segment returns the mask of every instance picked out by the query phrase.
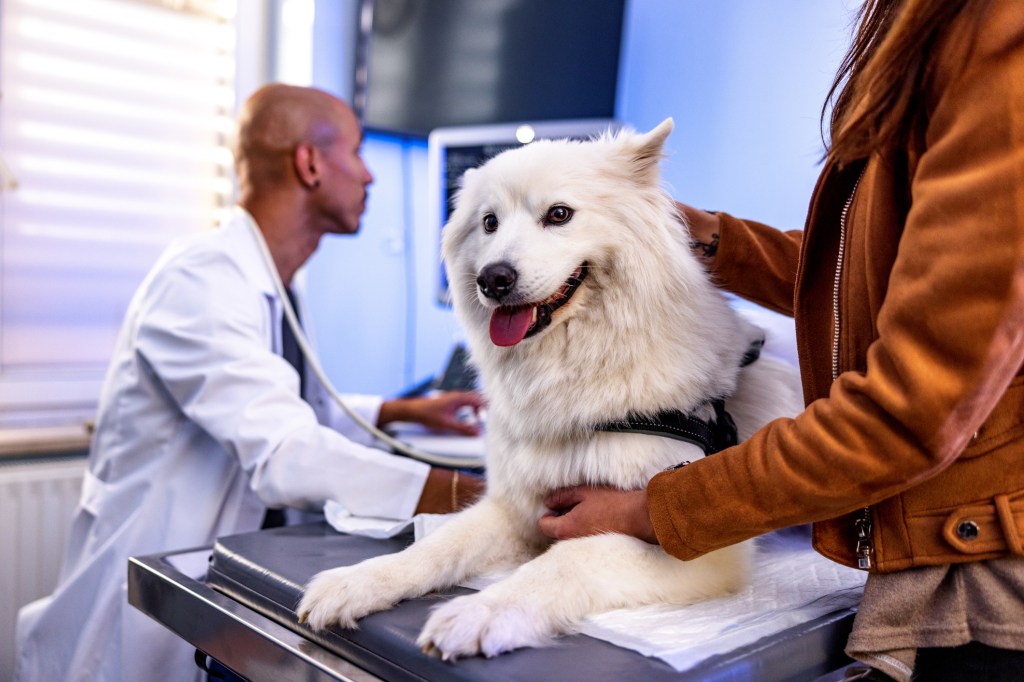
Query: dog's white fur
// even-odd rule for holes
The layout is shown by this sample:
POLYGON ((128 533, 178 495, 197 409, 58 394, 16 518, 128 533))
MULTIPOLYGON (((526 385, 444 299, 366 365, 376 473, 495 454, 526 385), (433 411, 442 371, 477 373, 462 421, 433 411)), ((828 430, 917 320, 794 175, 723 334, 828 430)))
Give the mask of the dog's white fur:
POLYGON ((653 603, 687 603, 733 591, 745 583, 751 546, 745 542, 684 563, 666 554, 661 548, 624 535, 607 534, 552 543, 536 530, 545 494, 560 487, 586 483, 638 489, 664 468, 703 455, 695 446, 665 437, 593 431, 594 424, 672 408, 709 417, 707 399, 724 395, 742 440, 773 418, 795 414, 802 403, 792 369, 766 357, 740 370, 740 361, 756 333, 729 306, 690 251, 688 234, 669 195, 661 188, 658 165, 672 122, 667 120, 646 135, 627 131, 590 141, 540 141, 500 155, 466 174, 454 213, 444 231, 443 252, 450 273, 455 311, 464 329, 488 402, 488 494, 433 534, 399 553, 320 573, 309 583, 298 612, 316 630, 336 623, 351 628, 363 616, 481 574, 518 566, 512 574, 475 594, 452 599, 433 611, 417 643, 448 658, 478 654, 491 656, 520 647, 543 644, 556 634, 571 632, 587 614, 653 603), (481 294, 476 278, 483 267, 498 260, 513 264, 519 276, 510 301, 542 301, 554 294, 581 263, 589 263, 589 275, 545 330, 510 347, 494 346, 488 335, 489 319, 497 303, 481 294), (542 219, 553 204, 573 208, 571 221, 555 226, 542 219), (490 212, 498 218, 498 229, 485 232, 481 218, 490 212))

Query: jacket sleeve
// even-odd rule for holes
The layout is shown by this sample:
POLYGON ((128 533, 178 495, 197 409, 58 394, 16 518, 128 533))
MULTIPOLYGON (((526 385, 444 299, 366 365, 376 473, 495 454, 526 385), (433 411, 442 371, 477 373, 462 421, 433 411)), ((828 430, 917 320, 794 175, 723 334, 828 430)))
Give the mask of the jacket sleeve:
POLYGON ((716 284, 724 289, 778 313, 792 317, 795 280, 803 232, 798 230, 784 232, 760 223, 738 219, 726 213, 718 213, 720 221, 720 241, 712 272, 716 284))
MULTIPOLYGON (((1024 18, 1017 3, 996 1, 982 25, 974 52, 945 55, 958 68, 941 70, 933 95, 925 146, 911 183, 913 202, 903 228, 898 252, 876 322, 877 338, 868 348, 864 372, 843 372, 826 397, 815 401, 796 418, 773 421, 742 444, 678 470, 657 475, 648 486, 649 507, 659 540, 672 555, 687 559, 786 525, 837 517, 896 494, 934 476, 953 463, 1002 396, 1024 362, 1024 62, 1024 18)), ((870 163, 862 187, 870 182, 870 163)))
POLYGON ((298 396, 298 376, 288 362, 271 351, 268 344, 269 307, 264 296, 248 284, 236 265, 220 253, 197 255, 188 262, 164 270, 152 285, 148 308, 143 311, 137 346, 145 367, 156 377, 180 411, 236 458, 249 479, 249 485, 266 505, 318 510, 329 499, 337 501, 354 514, 390 518, 410 518, 418 502, 429 466, 357 444, 318 422, 314 409, 298 396))

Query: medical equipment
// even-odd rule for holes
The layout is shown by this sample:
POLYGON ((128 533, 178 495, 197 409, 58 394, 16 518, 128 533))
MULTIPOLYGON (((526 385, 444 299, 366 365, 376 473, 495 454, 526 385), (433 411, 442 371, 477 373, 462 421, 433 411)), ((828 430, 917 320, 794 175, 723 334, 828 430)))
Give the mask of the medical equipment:
POLYGON ((272 279, 278 297, 282 304, 285 317, 292 330, 309 366, 335 402, 353 421, 366 431, 399 453, 429 464, 452 468, 476 468, 484 466, 483 457, 473 458, 463 456, 453 457, 427 452, 413 447, 393 437, 367 421, 347 405, 323 371, 318 359, 300 325, 262 233, 254 222, 250 222, 255 240, 272 279))
POLYGON ((513 120, 546 121, 614 116, 616 108, 621 55, 626 54, 623 40, 626 0, 504 0, 482 3, 477 0, 390 0, 361 0, 358 4, 358 30, 355 34, 351 103, 364 129, 423 138, 436 128, 457 125, 485 125, 513 120), (467 40, 463 36, 484 36, 488 38, 467 40))

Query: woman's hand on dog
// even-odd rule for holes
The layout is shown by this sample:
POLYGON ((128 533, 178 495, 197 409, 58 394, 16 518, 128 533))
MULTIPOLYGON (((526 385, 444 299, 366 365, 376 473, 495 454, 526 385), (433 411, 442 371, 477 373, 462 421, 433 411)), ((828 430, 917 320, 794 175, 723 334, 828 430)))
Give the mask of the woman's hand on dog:
POLYGON ((648 512, 646 490, 625 490, 602 486, 577 486, 555 490, 546 497, 544 502, 549 511, 538 520, 538 528, 541 533, 551 538, 559 540, 610 532, 620 533, 633 536, 652 544, 659 544, 648 512))

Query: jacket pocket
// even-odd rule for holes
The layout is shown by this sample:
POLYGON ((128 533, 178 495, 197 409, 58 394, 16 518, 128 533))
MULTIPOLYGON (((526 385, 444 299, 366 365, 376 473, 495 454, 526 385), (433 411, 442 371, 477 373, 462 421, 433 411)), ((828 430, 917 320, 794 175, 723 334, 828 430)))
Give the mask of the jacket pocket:
POLYGON ((1011 495, 997 495, 990 501, 980 504, 963 506, 954 510, 948 515, 943 524, 943 536, 947 543, 958 551, 967 554, 974 554, 992 552, 1006 552, 1019 556, 1024 555, 1024 494, 1011 495))
POLYGON ((931 565, 972 561, 1009 555, 1024 556, 1024 491, 1010 494, 1002 494, 956 506, 906 515, 905 522, 913 547, 913 561, 909 565, 931 565))
POLYGON ((998 448, 1015 439, 1024 438, 1024 376, 1018 376, 1013 380, 992 412, 972 438, 961 457, 965 459, 980 456, 998 448))

